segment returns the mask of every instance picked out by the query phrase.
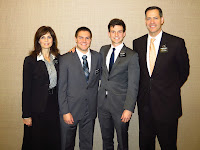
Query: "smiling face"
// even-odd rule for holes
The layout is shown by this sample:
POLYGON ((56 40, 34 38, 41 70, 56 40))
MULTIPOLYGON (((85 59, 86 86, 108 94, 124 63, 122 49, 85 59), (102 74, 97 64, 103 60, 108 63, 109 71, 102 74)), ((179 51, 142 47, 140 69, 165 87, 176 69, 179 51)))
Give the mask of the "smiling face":
POLYGON ((148 10, 146 13, 145 22, 150 35, 150 36, 154 37, 158 35, 161 32, 163 23, 164 23, 164 18, 162 17, 160 17, 159 12, 159 10, 155 9, 151 10, 148 10))
POLYGON ((85 31, 79 31, 77 35, 77 37, 75 37, 76 42, 77 44, 77 48, 83 53, 87 53, 89 47, 90 47, 92 39, 90 33, 91 32, 85 31))
POLYGON ((126 34, 127 33, 123 31, 123 26, 119 25, 115 25, 114 28, 112 25, 110 28, 110 32, 108 32, 108 36, 109 36, 112 42, 112 45, 115 47, 121 44, 122 43, 124 38, 126 34))
POLYGON ((53 43, 53 39, 50 33, 48 31, 47 33, 41 36, 39 40, 39 43, 42 49, 50 49, 50 47, 51 47, 53 43))

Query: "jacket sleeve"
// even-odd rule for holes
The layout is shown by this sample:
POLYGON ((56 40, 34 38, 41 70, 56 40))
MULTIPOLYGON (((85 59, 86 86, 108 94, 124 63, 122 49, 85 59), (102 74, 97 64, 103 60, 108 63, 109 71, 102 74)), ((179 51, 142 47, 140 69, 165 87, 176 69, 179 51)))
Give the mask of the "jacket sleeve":
POLYGON ((32 76, 33 65, 31 61, 30 57, 26 57, 24 61, 23 68, 23 82, 22 99, 22 118, 26 118, 31 117, 31 100, 32 82, 32 78, 33 74, 32 76))
POLYGON ((59 73, 58 88, 58 100, 59 104, 60 114, 66 114, 70 112, 68 104, 67 95, 67 91, 68 75, 67 77, 68 73, 67 67, 66 63, 67 64, 64 56, 61 56, 59 59, 59 73))
POLYGON ((130 61, 128 65, 128 86, 126 98, 124 105, 124 109, 134 112, 135 107, 138 93, 139 87, 140 70, 139 65, 139 60, 138 55, 139 54, 135 53, 130 60, 130 61))
POLYGON ((138 53, 135 42, 135 40, 133 40, 133 50, 137 52, 138 53))
POLYGON ((176 58, 178 65, 179 76, 180 82, 180 87, 182 87, 182 86, 185 82, 187 79, 189 75, 189 68, 190 68, 189 64, 189 60, 186 47, 185 48, 185 43, 183 39, 181 39, 180 42, 181 43, 177 45, 177 51, 176 58))

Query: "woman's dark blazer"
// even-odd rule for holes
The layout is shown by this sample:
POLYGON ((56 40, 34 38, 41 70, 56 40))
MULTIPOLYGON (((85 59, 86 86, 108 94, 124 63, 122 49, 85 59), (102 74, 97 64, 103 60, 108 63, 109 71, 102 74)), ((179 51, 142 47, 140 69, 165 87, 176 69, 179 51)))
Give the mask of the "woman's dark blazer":
MULTIPOLYGON (((31 114, 34 113, 40 113, 44 111, 47 103, 48 95, 48 91, 50 82, 48 72, 44 61, 41 60, 37 61, 37 57, 29 56, 27 56, 24 61, 23 70, 23 82, 22 101, 22 118, 26 118, 31 117, 31 114)), ((57 70, 58 73, 58 60, 56 57, 53 62, 54 62, 56 70, 57 70)))

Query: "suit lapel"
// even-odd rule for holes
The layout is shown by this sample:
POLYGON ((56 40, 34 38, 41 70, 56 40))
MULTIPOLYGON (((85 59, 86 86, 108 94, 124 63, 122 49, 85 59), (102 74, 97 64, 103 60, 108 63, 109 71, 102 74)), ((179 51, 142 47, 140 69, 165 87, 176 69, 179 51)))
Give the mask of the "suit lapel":
POLYGON ((96 58, 96 56, 92 50, 90 50, 91 52, 91 66, 89 78, 88 84, 89 84, 94 74, 96 67, 96 63, 97 65, 98 58, 96 58))
POLYGON ((163 59, 160 53, 160 49, 163 45, 167 45, 167 41, 166 34, 163 32, 159 47, 157 56, 154 68, 152 75, 153 77, 153 73, 154 74, 158 71, 159 67, 160 66, 162 61, 163 61, 163 59))
POLYGON ((149 76, 149 74, 147 66, 147 40, 148 36, 147 34, 144 38, 143 43, 141 43, 141 51, 140 56, 142 61, 139 62, 141 63, 145 63, 143 64, 141 65, 145 67, 144 72, 146 75, 147 76, 149 76))
POLYGON ((86 81, 84 82, 87 86, 86 78, 85 77, 85 73, 84 73, 82 65, 78 55, 76 51, 72 54, 73 58, 74 62, 73 62, 75 66, 76 64, 75 68, 76 66, 79 71, 80 69, 80 77, 82 81, 86 81))
POLYGON ((58 61, 57 56, 53 61, 53 63, 57 72, 58 72, 58 61))
POLYGON ((124 45, 121 50, 115 62, 112 67, 110 74, 112 74, 113 70, 115 70, 116 67, 121 60, 123 58, 119 57, 120 53, 126 53, 126 46, 124 45))
POLYGON ((109 50, 111 46, 110 44, 109 46, 108 46, 104 49, 103 58, 103 66, 105 66, 105 69, 107 76, 109 73, 106 63, 106 58, 109 50))
POLYGON ((50 83, 48 71, 46 65, 44 61, 41 60, 37 61, 36 59, 36 63, 37 63, 39 68, 41 68, 39 70, 40 74, 44 74, 45 78, 45 81, 47 79, 50 83))

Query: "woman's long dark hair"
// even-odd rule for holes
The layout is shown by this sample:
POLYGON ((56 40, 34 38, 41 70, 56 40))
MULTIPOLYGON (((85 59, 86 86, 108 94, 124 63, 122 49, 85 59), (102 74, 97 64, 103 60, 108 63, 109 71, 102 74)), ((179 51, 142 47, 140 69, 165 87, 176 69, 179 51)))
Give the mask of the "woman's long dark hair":
POLYGON ((48 26, 41 26, 37 31, 35 34, 34 41, 34 50, 30 52, 30 55, 34 57, 38 57, 37 56, 41 51, 42 49, 39 43, 40 37, 46 34, 46 33, 50 33, 50 35, 51 35, 53 39, 53 43, 50 49, 50 53, 56 56, 59 54, 59 51, 57 47, 57 40, 56 35, 52 28, 48 26))

